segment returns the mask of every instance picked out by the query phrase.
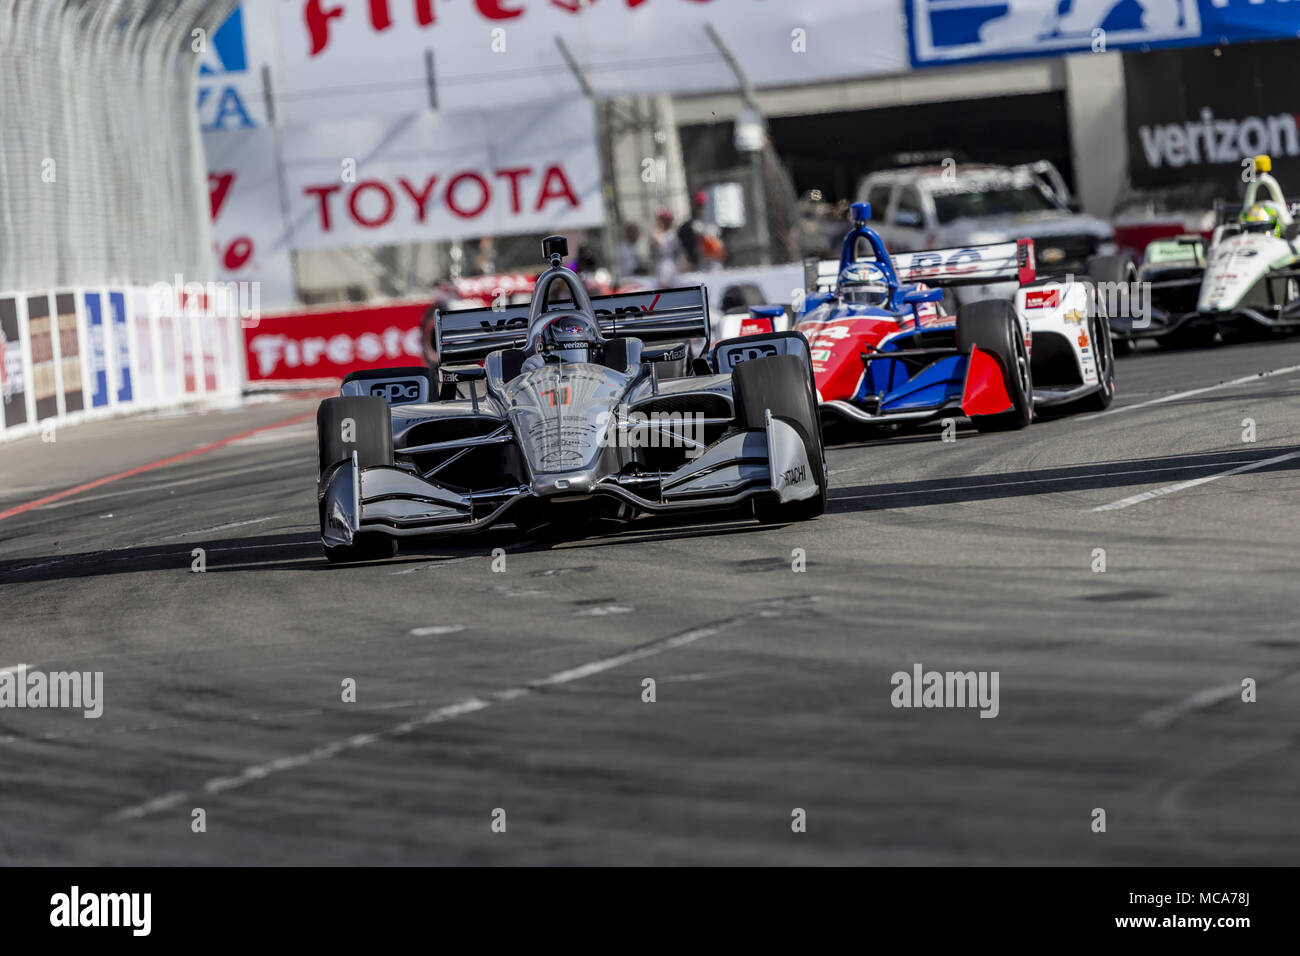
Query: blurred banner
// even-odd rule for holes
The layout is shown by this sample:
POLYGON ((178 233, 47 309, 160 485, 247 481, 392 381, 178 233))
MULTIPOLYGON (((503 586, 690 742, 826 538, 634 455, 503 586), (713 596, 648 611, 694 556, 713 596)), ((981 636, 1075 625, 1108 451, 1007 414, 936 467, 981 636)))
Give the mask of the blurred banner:
POLYGON ((265 0, 243 3, 209 38, 205 49, 200 51, 197 81, 197 103, 201 128, 205 133, 220 130, 238 130, 264 126, 268 124, 267 105, 263 84, 263 69, 275 67, 277 59, 275 7, 265 0))
POLYGON ((203 134, 207 162, 217 277, 223 281, 261 281, 261 304, 265 309, 289 306, 295 301, 290 252, 290 234, 284 219, 284 207, 276 156, 276 131, 269 128, 250 128, 203 134))
POLYGON ((1046 0, 905 0, 911 65, 920 67, 998 58, 1057 55, 1067 53, 1231 43, 1250 40, 1300 36, 1300 4, 1290 0, 1072 0, 1068 3, 1046 0))
POLYGON ((1275 172, 1283 187, 1293 191, 1300 180, 1300 122, 1296 114, 1296 71, 1300 56, 1300 41, 1287 41, 1208 48, 1165 50, 1124 56, 1129 163, 1132 185, 1139 187, 1177 186, 1191 182, 1213 182, 1223 187, 1225 197, 1240 193, 1245 161, 1261 152, 1272 156, 1275 172))
POLYGON ((601 224, 603 220, 600 167, 592 104, 584 99, 570 99, 546 105, 490 111, 444 111, 288 126, 284 132, 284 154, 295 249, 342 247, 545 231, 559 232, 601 224))
POLYGON ((533 100, 583 96, 581 85, 560 47, 562 41, 598 96, 735 89, 737 81, 705 29, 711 24, 756 86, 795 85, 851 76, 896 72, 908 68, 899 0, 825 0, 784 4, 769 0, 282 0, 278 7, 282 74, 279 102, 288 119, 367 115, 429 108, 489 108, 533 100))

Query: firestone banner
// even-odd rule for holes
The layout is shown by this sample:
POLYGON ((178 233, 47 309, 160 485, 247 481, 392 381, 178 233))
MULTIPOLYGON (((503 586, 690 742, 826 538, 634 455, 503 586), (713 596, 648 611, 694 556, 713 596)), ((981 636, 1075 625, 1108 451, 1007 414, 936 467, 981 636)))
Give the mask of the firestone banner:
POLYGON ((599 158, 595 143, 594 116, 590 102, 575 100, 542 110, 517 107, 512 110, 423 113, 287 127, 283 143, 295 249, 346 247, 541 231, 562 231, 599 225, 603 220, 599 158))
POLYGON ((897 72, 908 68, 905 34, 898 0, 810 0, 796 3, 773 0, 280 0, 278 22, 282 63, 282 108, 289 119, 336 115, 372 115, 377 111, 406 112, 438 104, 439 108, 487 108, 545 98, 583 96, 581 85, 559 44, 565 47, 598 96, 735 89, 737 80, 708 31, 710 26, 757 86, 801 84, 844 77, 897 72))

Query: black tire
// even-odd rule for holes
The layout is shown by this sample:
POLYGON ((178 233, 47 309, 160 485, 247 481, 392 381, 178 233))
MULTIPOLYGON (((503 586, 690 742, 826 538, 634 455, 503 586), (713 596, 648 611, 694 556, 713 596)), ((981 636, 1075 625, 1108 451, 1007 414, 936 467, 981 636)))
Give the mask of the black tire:
POLYGON ((737 366, 732 373, 737 426, 745 430, 765 428, 765 411, 793 427, 803 440, 819 492, 810 498, 783 504, 773 498, 755 499, 754 516, 765 523, 807 520, 824 514, 827 501, 827 485, 823 439, 810 368, 805 358, 795 355, 781 355, 753 359, 737 366))
POLYGON ((752 306, 767 304, 762 291, 757 285, 750 283, 741 283, 726 287, 721 295, 720 308, 725 313, 746 310, 752 306))
MULTIPOLYGON (((1097 257, 1088 262, 1087 277, 1095 283, 1135 283, 1138 277, 1136 268, 1127 257, 1120 255, 1108 255, 1097 257)), ((1112 334, 1111 339, 1112 355, 1127 355, 1136 351, 1136 341, 1129 335, 1112 334)), ((1113 326, 1109 329, 1114 332, 1113 326)))
POLYGON ((1099 390, 1067 406, 1067 413, 1097 412, 1106 410, 1112 403, 1115 393, 1114 366, 1114 356, 1111 332, 1108 320, 1099 303, 1089 320, 1090 336, 1100 386, 1099 390))
POLYGON ((957 348, 967 354, 974 345, 995 356, 1004 370, 1013 409, 1005 413, 970 417, 972 422, 980 432, 1014 430, 1026 427, 1032 419, 1032 378, 1029 358, 1012 303, 1000 300, 984 300, 960 306, 956 319, 957 348))
MULTIPOLYGON (((351 459, 352 453, 356 452, 359 467, 392 465, 394 460, 390 409, 383 398, 368 396, 347 396, 327 399, 321 403, 317 413, 319 475, 323 483, 334 467, 351 459), (352 424, 348 431, 351 441, 344 441, 344 424, 350 419, 352 424)), ((331 563, 375 560, 391 557, 396 551, 397 541, 384 533, 357 534, 351 546, 322 546, 325 555, 331 563)))

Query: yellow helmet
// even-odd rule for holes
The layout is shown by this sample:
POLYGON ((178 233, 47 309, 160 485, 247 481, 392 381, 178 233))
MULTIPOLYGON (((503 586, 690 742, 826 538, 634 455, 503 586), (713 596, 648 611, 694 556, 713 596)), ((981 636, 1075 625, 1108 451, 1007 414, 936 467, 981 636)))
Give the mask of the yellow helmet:
POLYGON ((1255 204, 1242 213, 1240 219, 1244 229, 1249 232, 1272 232, 1280 236, 1280 223, 1277 213, 1273 210, 1260 204, 1255 204))

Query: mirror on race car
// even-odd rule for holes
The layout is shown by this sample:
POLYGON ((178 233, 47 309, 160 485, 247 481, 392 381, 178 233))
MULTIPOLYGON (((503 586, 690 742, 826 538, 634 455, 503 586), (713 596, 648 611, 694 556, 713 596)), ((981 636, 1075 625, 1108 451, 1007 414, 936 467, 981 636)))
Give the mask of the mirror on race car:
POLYGON ((444 368, 441 370, 443 375, 457 382, 464 382, 481 380, 486 377, 486 370, 481 366, 463 366, 452 368, 444 368))
POLYGON ((941 301, 945 294, 943 289, 914 289, 905 293, 902 297, 902 303, 910 305, 937 302, 941 301))

